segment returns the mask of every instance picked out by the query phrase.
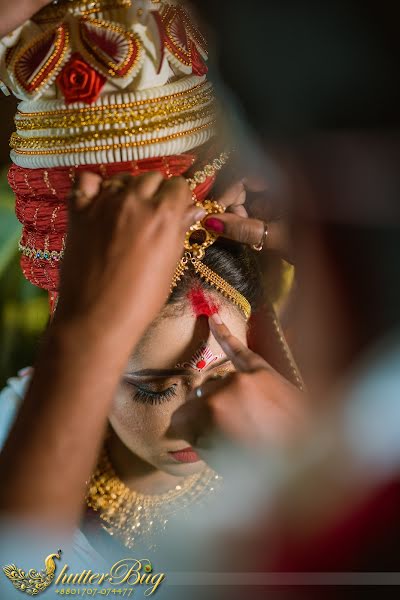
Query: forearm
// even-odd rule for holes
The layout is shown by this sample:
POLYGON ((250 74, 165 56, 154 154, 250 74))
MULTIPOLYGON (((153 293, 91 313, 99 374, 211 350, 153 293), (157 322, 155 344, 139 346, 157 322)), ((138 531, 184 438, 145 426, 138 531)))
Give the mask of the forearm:
POLYGON ((50 329, 40 353, 31 385, 5 447, 0 457, 0 476, 2 483, 0 498, 0 511, 7 514, 28 516, 69 527, 76 525, 80 515, 85 486, 94 466, 103 435, 111 402, 127 357, 110 338, 97 342, 81 328, 55 327, 50 329))
POLYGON ((54 522, 62 526, 74 527, 80 515, 86 482, 93 470, 115 391, 130 354, 148 326, 158 314, 166 299, 175 266, 180 256, 185 233, 192 224, 205 216, 204 211, 193 205, 189 187, 183 179, 174 178, 165 182, 161 173, 149 173, 140 177, 120 180, 115 177, 114 190, 101 185, 102 179, 94 173, 82 173, 70 201, 68 240, 61 273, 60 298, 55 317, 35 366, 35 374, 19 415, 0 458, 0 512, 38 518, 41 523, 54 522))

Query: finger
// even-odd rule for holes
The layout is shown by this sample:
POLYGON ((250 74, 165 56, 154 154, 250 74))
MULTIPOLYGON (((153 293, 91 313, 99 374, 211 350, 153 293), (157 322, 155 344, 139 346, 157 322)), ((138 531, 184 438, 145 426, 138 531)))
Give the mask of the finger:
POLYGON ((260 369, 264 369, 273 370, 263 358, 253 352, 242 343, 239 339, 232 335, 229 329, 222 321, 218 313, 213 315, 209 319, 209 323, 210 329, 218 343, 237 370, 243 372, 251 372, 260 369))
POLYGON ((269 188, 267 180, 262 176, 258 174, 253 174, 247 176, 243 181, 245 188, 250 191, 255 192, 265 192, 269 188))
POLYGON ((68 197, 68 202, 70 209, 77 211, 81 211, 91 204, 94 198, 99 194, 102 181, 100 176, 94 173, 84 171, 79 174, 74 184, 68 197))
POLYGON ((183 177, 172 177, 167 180, 164 180, 158 191, 156 198, 157 202, 162 203, 166 211, 170 210, 177 215, 181 215, 191 206, 193 206, 193 198, 187 182, 183 177))
POLYGON ((186 402, 175 411, 171 417, 171 421, 167 433, 167 437, 181 438, 189 442, 190 444, 195 445, 196 441, 200 436, 204 436, 210 429, 212 425, 212 414, 210 408, 206 402, 201 401, 196 397, 191 401, 186 402))
POLYGON ((133 176, 128 173, 120 173, 102 182, 102 189, 105 193, 105 195, 126 193, 134 192, 137 199, 138 198, 147 201, 155 196, 159 189, 164 179, 163 174, 159 172, 151 172, 138 176, 133 176))
POLYGON ((233 205, 227 209, 227 212, 232 213, 243 218, 248 218, 248 213, 246 209, 243 205, 233 205))
POLYGON ((118 174, 108 178, 103 181, 101 185, 102 192, 106 192, 104 195, 110 196, 108 195, 119 193, 123 190, 127 189, 129 185, 131 179, 133 179, 129 173, 118 173, 118 174))
POLYGON ((253 245, 259 244, 264 234, 264 222, 260 220, 256 219, 245 218, 232 213, 225 213, 221 215, 208 217, 204 222, 204 226, 210 231, 224 237, 244 244, 253 245))
POLYGON ((167 432, 173 436, 177 436, 187 440, 196 445, 199 437, 207 436, 213 428, 213 412, 207 400, 211 395, 224 390, 233 373, 222 377, 211 377, 205 381, 188 395, 186 402, 178 408, 172 416, 171 421, 171 426, 167 432))
POLYGON ((196 206, 190 206, 186 211, 183 217, 182 221, 185 232, 195 223, 203 220, 203 219, 207 214, 205 210, 196 206))
POLYGON ((218 203, 226 208, 230 207, 234 205, 241 205, 245 203, 246 197, 246 193, 243 182, 239 181, 229 186, 221 196, 216 199, 218 203))
POLYGON ((160 190, 165 180, 163 175, 160 171, 155 171, 144 174, 138 177, 131 177, 130 188, 134 190, 138 197, 142 199, 147 201, 152 199, 156 197, 160 190))
POLYGON ((236 372, 232 372, 222 377, 211 377, 202 382, 201 385, 194 389, 188 396, 187 401, 199 402, 200 403, 205 403, 206 398, 208 398, 212 395, 217 393, 226 388, 231 382, 236 372), (199 395, 199 391, 201 392, 199 395))

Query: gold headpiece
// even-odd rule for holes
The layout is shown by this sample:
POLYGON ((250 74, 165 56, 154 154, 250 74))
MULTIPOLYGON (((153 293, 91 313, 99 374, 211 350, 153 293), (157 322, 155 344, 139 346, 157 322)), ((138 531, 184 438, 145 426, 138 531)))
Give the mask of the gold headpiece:
MULTIPOLYGON (((177 265, 171 286, 171 293, 183 277, 186 271, 192 268, 196 274, 239 308, 243 313, 247 321, 251 315, 251 305, 245 297, 225 280, 202 262, 206 249, 212 245, 218 239, 218 235, 207 230, 201 221, 199 221, 192 225, 186 234, 184 244, 185 250, 185 254, 177 265), (201 237, 200 241, 198 238, 199 234, 201 237)), ((203 202, 197 202, 196 206, 203 208, 208 214, 221 214, 225 212, 225 208, 216 201, 206 200, 203 202)))
MULTIPOLYGON (((207 43, 182 0, 69 0, 47 6, 16 30, 0 40, 0 88, 7 94, 11 92, 20 100, 15 120, 16 130, 11 139, 11 158, 16 166, 9 178, 17 197, 17 211, 25 225, 20 245, 24 273, 33 283, 53 292, 58 289, 58 262, 64 255, 65 233, 55 220, 61 219, 65 207, 57 196, 64 194, 66 185, 74 176, 73 170, 84 165, 106 171, 106 166, 120 164, 124 171, 135 172, 137 161, 178 156, 195 151, 215 137, 216 109, 212 86, 206 79, 207 43), (25 222, 26 204, 34 204, 34 223, 25 222), (40 204, 46 207, 41 213, 41 229, 36 231, 36 220, 40 204), (42 202, 37 187, 38 181, 46 193, 42 202), (32 171, 36 183, 31 187, 30 180, 32 171)), ((201 262, 206 248, 217 239, 198 222, 187 235, 185 253, 174 277, 174 287, 186 270, 192 268, 207 282, 241 308, 247 319, 250 314, 250 306, 246 299, 201 262), (191 242, 196 231, 205 237, 201 242, 191 242)), ((222 154, 188 180, 192 191, 215 176, 228 157, 222 154)), ((210 215, 218 211, 215 203, 205 202, 210 215)))
POLYGON ((11 138, 11 157, 14 163, 23 168, 47 168, 122 162, 182 154, 202 145, 215 135, 215 106, 212 85, 206 81, 207 44, 184 3, 174 0, 70 0, 47 6, 16 30, 0 40, 0 87, 6 94, 13 93, 20 101, 15 121, 17 130, 11 138))

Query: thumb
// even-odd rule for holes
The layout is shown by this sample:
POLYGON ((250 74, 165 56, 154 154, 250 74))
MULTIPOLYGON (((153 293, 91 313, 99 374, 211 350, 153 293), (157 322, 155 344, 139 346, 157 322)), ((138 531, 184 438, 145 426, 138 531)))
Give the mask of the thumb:
POLYGON ((229 239, 248 245, 255 245, 260 243, 264 235, 264 222, 258 219, 248 218, 231 213, 225 213, 220 215, 208 217, 204 222, 205 228, 212 232, 229 239))
POLYGON ((204 209, 197 206, 192 205, 187 208, 183 216, 182 224, 186 232, 193 224, 202 221, 207 214, 207 213, 204 209))

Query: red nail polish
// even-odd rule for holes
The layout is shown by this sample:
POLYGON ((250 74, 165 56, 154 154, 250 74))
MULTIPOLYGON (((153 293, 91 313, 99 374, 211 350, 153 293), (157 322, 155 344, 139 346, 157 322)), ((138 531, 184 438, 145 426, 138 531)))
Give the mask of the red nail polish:
POLYGON ((211 218, 207 218, 204 222, 205 227, 211 231, 216 233, 221 234, 224 232, 224 223, 220 219, 213 217, 209 217, 211 218))

